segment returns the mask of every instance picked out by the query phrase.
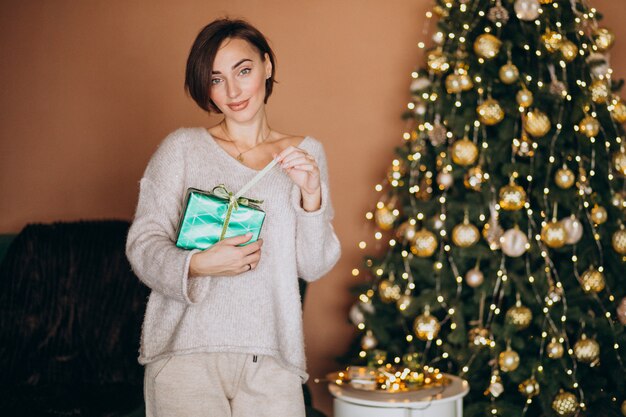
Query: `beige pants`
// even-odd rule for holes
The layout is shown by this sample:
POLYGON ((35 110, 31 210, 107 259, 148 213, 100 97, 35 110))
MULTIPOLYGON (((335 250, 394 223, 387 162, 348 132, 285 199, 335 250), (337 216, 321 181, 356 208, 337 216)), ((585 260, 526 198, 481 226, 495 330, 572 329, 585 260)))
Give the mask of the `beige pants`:
POLYGON ((145 369, 144 390, 147 417, 305 417, 303 394, 300 377, 282 367, 270 356, 235 353, 197 353, 170 357, 147 364, 145 369))

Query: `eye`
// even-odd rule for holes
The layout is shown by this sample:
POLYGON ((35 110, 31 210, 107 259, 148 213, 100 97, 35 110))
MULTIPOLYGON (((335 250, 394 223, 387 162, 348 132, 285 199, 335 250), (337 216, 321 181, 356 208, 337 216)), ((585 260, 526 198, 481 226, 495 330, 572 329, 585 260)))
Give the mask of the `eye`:
POLYGON ((251 68, 243 68, 240 72, 240 74, 247 75, 249 72, 250 74, 251 68))
POLYGON ((215 78, 211 80, 211 84, 214 85, 218 83, 216 82, 222 81, 218 78, 215 78))

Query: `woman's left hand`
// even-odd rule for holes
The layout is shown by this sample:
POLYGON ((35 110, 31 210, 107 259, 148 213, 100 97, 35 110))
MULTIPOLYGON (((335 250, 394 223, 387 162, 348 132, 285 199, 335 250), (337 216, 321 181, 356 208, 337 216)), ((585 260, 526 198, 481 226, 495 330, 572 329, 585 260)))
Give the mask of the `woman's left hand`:
POLYGON ((320 171, 315 158, 302 149, 292 146, 290 146, 274 157, 278 160, 281 167, 289 177, 300 189, 303 195, 303 199, 307 197, 316 197, 321 199, 321 194, 320 171))

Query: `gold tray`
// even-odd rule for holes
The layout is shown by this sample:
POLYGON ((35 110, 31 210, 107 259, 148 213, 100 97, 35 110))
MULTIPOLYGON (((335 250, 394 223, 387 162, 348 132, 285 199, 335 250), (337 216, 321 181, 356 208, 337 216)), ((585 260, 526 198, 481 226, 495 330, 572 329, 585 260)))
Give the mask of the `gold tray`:
POLYGON ((415 392, 425 390, 436 388, 444 387, 450 384, 450 380, 444 375, 442 379, 431 384, 418 386, 412 386, 405 389, 392 391, 390 390, 385 390, 377 389, 374 384, 371 388, 361 388, 353 386, 349 381, 338 383, 340 372, 346 372, 344 371, 337 371, 326 374, 326 379, 332 384, 338 386, 347 391, 360 392, 373 392, 388 395, 395 395, 405 393, 415 392))

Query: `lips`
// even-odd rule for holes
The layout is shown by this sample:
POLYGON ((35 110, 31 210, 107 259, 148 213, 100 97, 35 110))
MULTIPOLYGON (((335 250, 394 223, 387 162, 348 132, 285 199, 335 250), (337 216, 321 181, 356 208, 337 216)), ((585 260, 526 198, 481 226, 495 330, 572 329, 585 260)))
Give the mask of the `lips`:
POLYGON ((237 103, 233 103, 228 105, 231 110, 235 111, 242 110, 247 107, 248 101, 250 100, 246 100, 237 103))

